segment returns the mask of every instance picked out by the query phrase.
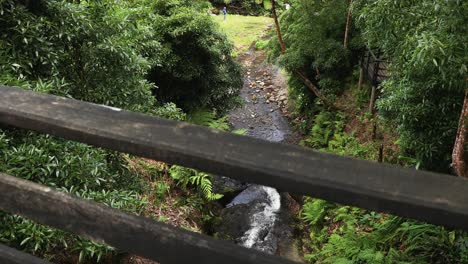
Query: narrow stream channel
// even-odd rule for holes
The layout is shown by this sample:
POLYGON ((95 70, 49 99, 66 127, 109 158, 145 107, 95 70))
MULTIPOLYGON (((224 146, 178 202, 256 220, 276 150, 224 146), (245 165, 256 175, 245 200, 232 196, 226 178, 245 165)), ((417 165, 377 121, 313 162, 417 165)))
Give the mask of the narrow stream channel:
MULTIPOLYGON (((249 248, 253 248, 271 254, 278 254, 280 243, 287 240, 290 244, 292 237, 292 230, 288 223, 285 219, 289 217, 287 210, 282 207, 282 195, 275 189, 270 187, 252 184, 243 184, 224 178, 227 182, 223 184, 241 192, 228 202, 222 214, 222 222, 217 231, 227 238, 233 240, 238 244, 249 248)), ((270 91, 278 92, 274 89, 284 89, 284 76, 280 76, 278 68, 264 62, 266 57, 262 52, 252 50, 240 56, 239 61, 243 63, 246 71, 244 85, 241 94, 244 104, 230 113, 230 121, 235 129, 247 129, 246 135, 274 142, 283 142, 291 133, 287 119, 282 115, 281 110, 276 102, 270 100, 270 91)))

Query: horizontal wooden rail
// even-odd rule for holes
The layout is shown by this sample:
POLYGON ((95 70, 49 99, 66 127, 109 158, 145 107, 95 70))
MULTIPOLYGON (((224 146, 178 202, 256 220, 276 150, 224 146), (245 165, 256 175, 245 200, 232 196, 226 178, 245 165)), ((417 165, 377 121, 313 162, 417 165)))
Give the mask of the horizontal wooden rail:
POLYGON ((349 205, 391 213, 449 227, 468 230, 468 180, 435 173, 407 169, 318 152, 290 145, 280 144, 213 130, 188 124, 166 120, 126 111, 64 98, 31 92, 9 87, 0 87, 0 123, 37 131, 97 146, 203 170, 207 172, 225 175, 243 181, 266 185, 297 194, 303 194, 349 205))
POLYGON ((213 238, 180 229, 142 217, 126 214, 114 209, 86 200, 73 197, 65 193, 59 192, 47 187, 0 173, 0 209, 24 216, 37 222, 88 237, 96 241, 105 243, 128 252, 159 261, 163 264, 182 263, 190 264, 195 263, 217 264, 221 263, 236 264, 244 263, 255 264, 259 263, 278 264, 294 263, 289 261, 254 250, 243 248, 227 241, 217 240, 213 238))
POLYGON ((0 244, 0 263, 5 264, 49 264, 51 263, 41 259, 23 252, 6 246, 2 244, 0 244))

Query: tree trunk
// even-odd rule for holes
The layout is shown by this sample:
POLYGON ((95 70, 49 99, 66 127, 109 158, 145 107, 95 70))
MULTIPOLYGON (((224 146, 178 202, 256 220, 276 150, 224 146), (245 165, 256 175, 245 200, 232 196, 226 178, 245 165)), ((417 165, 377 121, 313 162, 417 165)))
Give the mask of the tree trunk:
POLYGON ((345 31, 344 42, 344 48, 347 49, 348 45, 348 37, 350 29, 351 23, 351 19, 352 15, 351 8, 352 0, 349 0, 349 4, 347 18, 345 31))
MULTIPOLYGON (((304 72, 300 70, 296 70, 296 74, 302 79, 304 83, 308 88, 311 91, 320 99, 327 105, 335 109, 339 109, 339 107, 332 102, 322 94, 321 93, 317 87, 309 80, 304 72)), ((280 44, 281 54, 285 54, 286 50, 286 46, 285 45, 282 37, 281 30, 276 11, 276 1, 272 0, 272 12, 274 20, 279 43, 280 44)))
POLYGON ((335 109, 342 109, 337 105, 336 105, 323 95, 315 85, 308 79, 306 75, 303 71, 297 70, 296 73, 299 77, 301 79, 311 92, 312 92, 327 105, 335 109))
POLYGON ((468 117, 468 89, 465 89, 465 95, 464 102, 461 114, 460 116, 458 129, 453 151, 452 156, 452 166, 455 172, 459 176, 464 177, 468 177, 468 167, 467 165, 468 161, 468 157, 465 152, 466 141, 467 137, 468 117))
POLYGON ((285 54, 286 50, 286 48, 283 40, 279 23, 276 11, 276 1, 274 0, 272 0, 272 12, 276 28, 277 35, 279 42, 282 54, 285 54))

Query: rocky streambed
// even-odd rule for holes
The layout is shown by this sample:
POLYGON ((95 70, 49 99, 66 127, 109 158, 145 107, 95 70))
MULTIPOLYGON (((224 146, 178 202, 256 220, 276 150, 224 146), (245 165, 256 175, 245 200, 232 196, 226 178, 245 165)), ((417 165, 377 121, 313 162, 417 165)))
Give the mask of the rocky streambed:
MULTIPOLYGON (((221 237, 231 240, 238 244, 249 248, 253 248, 267 253, 280 255, 296 261, 302 261, 298 251, 295 246, 291 224, 291 208, 296 202, 286 193, 282 193, 271 187, 239 182, 222 176, 216 176, 215 185, 215 190, 225 194, 224 205, 221 215, 221 222, 214 227, 214 231, 221 237)), ((239 61, 243 63, 246 73, 244 84, 241 94, 244 104, 230 113, 229 117, 231 123, 235 129, 247 129, 246 135, 275 142, 284 142, 292 133, 285 116, 287 103, 286 77, 279 68, 266 62, 265 55, 262 51, 257 51, 252 48, 246 53, 239 57, 239 61)))

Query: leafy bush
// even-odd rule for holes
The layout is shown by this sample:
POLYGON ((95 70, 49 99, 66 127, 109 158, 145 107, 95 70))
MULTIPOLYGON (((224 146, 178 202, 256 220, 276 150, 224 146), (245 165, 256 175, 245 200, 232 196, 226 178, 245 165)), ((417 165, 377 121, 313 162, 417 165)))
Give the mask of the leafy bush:
POLYGON ((161 50, 149 56, 157 55, 160 59, 158 63, 153 65, 148 75, 149 79, 158 85, 154 92, 157 98, 163 102, 173 102, 183 109, 189 111, 199 107, 206 108, 214 108, 221 112, 237 104, 237 96, 243 83, 240 66, 230 57, 233 47, 227 40, 226 36, 220 32, 215 22, 208 16, 199 12, 190 6, 192 2, 188 0, 163 0, 151 1, 138 1, 139 6, 143 3, 151 10, 151 16, 146 17, 140 23, 150 26, 161 45, 161 50))
POLYGON ((466 16, 468 5, 466 1, 427 0, 415 1, 401 1, 382 0, 373 2, 363 1, 356 1, 355 9, 363 36, 371 47, 379 47, 391 62, 390 71, 392 76, 382 87, 383 96, 378 105, 381 114, 386 118, 394 121, 398 126, 401 145, 407 153, 416 157, 422 168, 448 172, 452 150, 466 87, 467 65, 466 16))
POLYGON ((312 252, 305 257, 312 263, 449 263, 468 263, 467 233, 457 231, 450 231, 443 228, 397 217, 381 214, 347 206, 340 206, 318 199, 307 198, 301 214, 304 220, 309 226, 312 240, 308 246, 312 252))
MULTIPOLYGON (((161 81, 153 80, 158 84, 178 82, 185 86, 170 86, 181 90, 180 94, 192 92, 189 97, 192 106, 218 104, 220 110, 236 97, 236 81, 240 85, 240 69, 229 56, 231 47, 208 19, 197 14, 190 1, 134 1, 130 2, 102 1, 48 1, 24 1, 0 0, 0 84, 14 86, 45 93, 49 93, 156 115, 182 121, 187 117, 174 103, 168 102, 159 106, 153 94, 156 85, 146 79, 150 71, 153 76, 156 71, 172 69, 161 74, 161 81), (199 86, 211 90, 206 91, 186 89, 199 86), (197 61, 190 61, 192 54, 200 55, 197 61), (205 62, 203 56, 209 56, 210 60, 205 62), (193 20, 189 17, 196 14, 198 18, 193 20), (171 19, 166 12, 174 12, 171 19)), ((144 187, 140 178, 130 174, 126 160, 120 154, 44 135, 12 129, 0 130, 0 171, 50 186, 136 214, 140 214, 145 201, 141 197, 144 187)), ((4 243, 47 258, 57 259, 56 251, 68 255, 76 253, 80 259, 97 261, 113 250, 107 246, 35 223, 18 216, 1 213, 0 240, 4 243)), ((192 183, 207 187, 205 176, 199 174, 192 183)))
MULTIPOLYGON (((221 9, 223 6, 227 6, 228 10, 228 13, 234 13, 244 15, 258 16, 261 15, 269 15, 272 7, 272 0, 209 0, 213 5, 221 9)), ((278 10, 284 9, 283 0, 277 0, 278 10)))
MULTIPOLYGON (((321 91, 326 96, 333 99, 343 91, 345 79, 352 73, 352 66, 357 63, 359 51, 362 47, 361 42, 357 35, 356 31, 353 27, 350 34, 350 43, 347 50, 343 46, 344 33, 348 3, 340 0, 326 1, 314 1, 298 0, 293 3, 290 9, 284 12, 280 19, 283 36, 286 47, 286 53, 281 56, 279 43, 277 37, 273 38, 269 45, 271 50, 270 59, 278 58, 281 65, 289 72, 294 73, 298 70, 303 70, 309 78, 321 91)), ((296 109, 301 113, 313 111, 314 105, 312 101, 315 97, 296 76, 292 74, 289 80, 290 94, 294 102, 298 105, 296 109)))
POLYGON ((118 21, 106 1, 90 1, 79 4, 73 4, 62 1, 43 1, 39 10, 32 10, 16 1, 2 0, 0 4, 0 24, 2 28, 0 44, 2 48, 0 70, 11 73, 20 80, 36 82, 51 82, 64 84, 57 87, 52 87, 48 92, 64 96, 68 96, 87 101, 119 107, 136 111, 149 111, 156 103, 151 93, 153 85, 146 81, 144 77, 150 66, 146 60, 138 54, 129 40, 118 36, 122 34, 132 37, 139 33, 128 20, 118 21))

